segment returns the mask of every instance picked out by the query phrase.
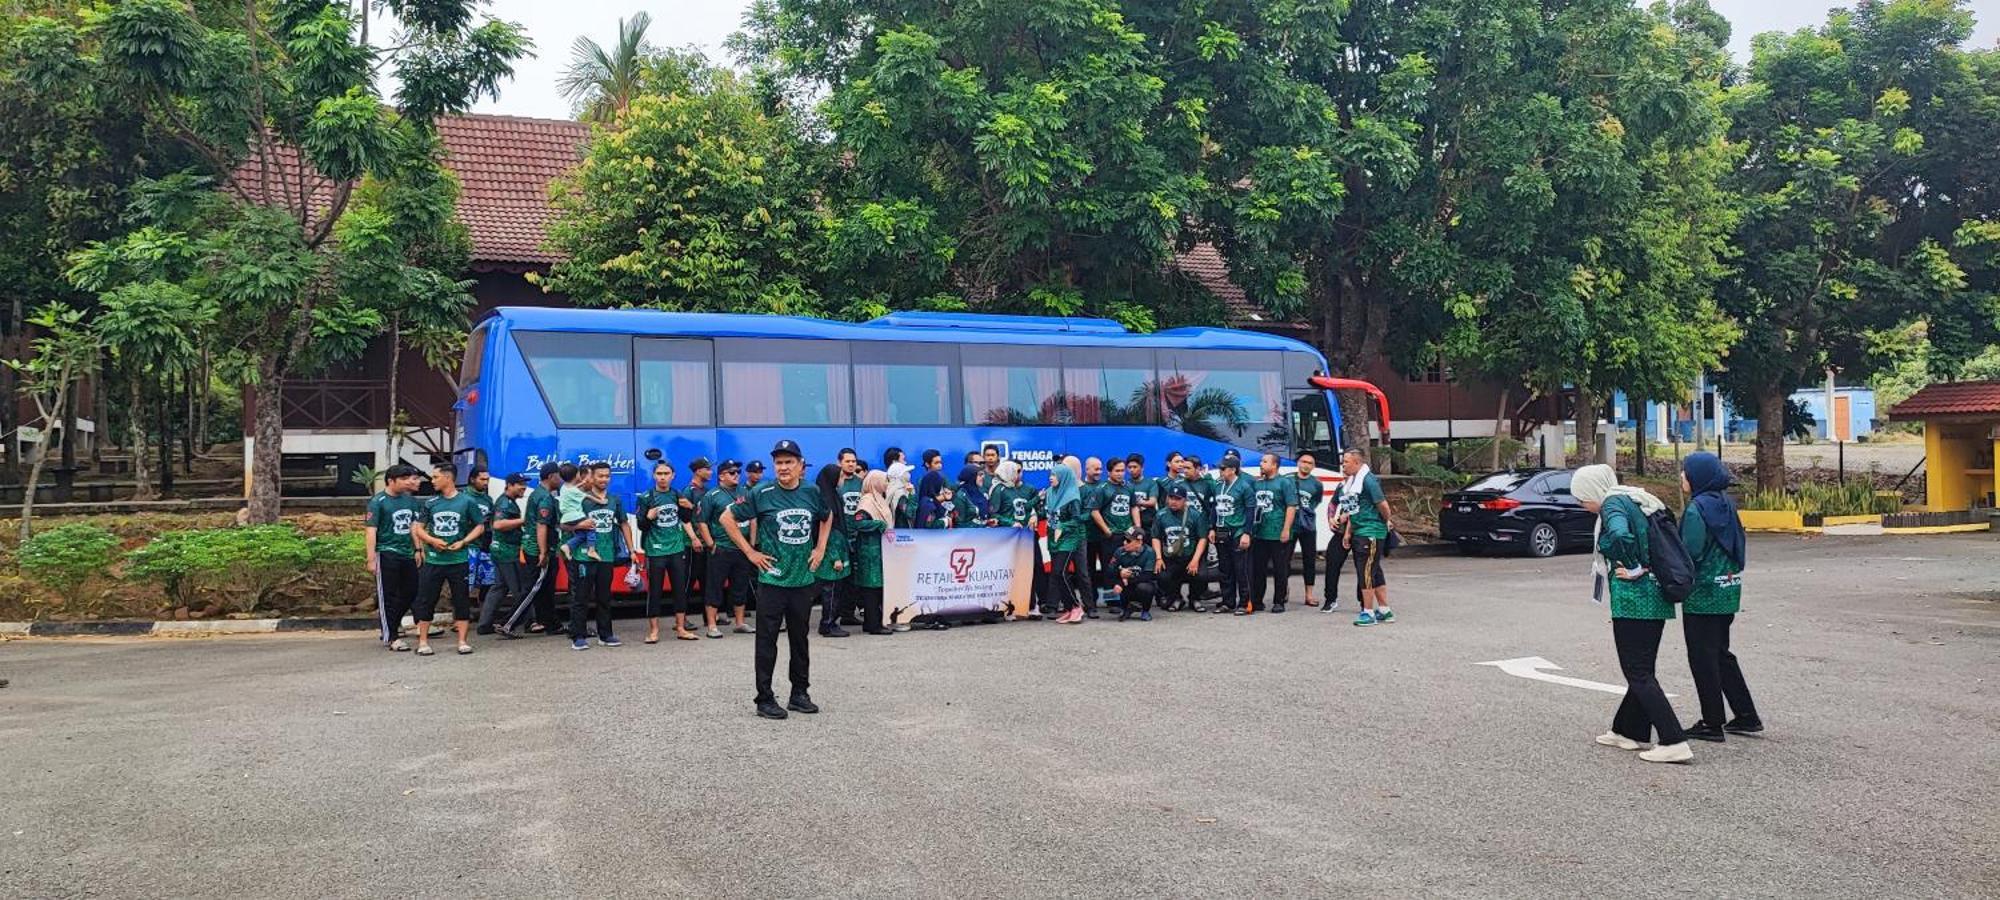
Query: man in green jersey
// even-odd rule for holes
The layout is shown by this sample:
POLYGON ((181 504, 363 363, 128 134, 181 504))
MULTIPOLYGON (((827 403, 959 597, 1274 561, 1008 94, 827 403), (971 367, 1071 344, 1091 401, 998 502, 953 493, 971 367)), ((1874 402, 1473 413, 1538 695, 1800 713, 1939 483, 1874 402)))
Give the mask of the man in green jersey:
POLYGON ((1154 515, 1159 507, 1157 493, 1158 479, 1145 475, 1145 461, 1143 455, 1133 452, 1127 456, 1126 480, 1131 490, 1135 526, 1143 530, 1149 529, 1154 515))
POLYGON ((556 568, 560 563, 559 545, 562 539, 556 520, 557 508, 556 493, 563 484, 561 464, 550 462, 542 465, 538 471, 539 484, 528 494, 523 506, 524 521, 521 527, 522 573, 528 602, 519 605, 497 632, 501 638, 516 638, 522 621, 532 606, 536 621, 529 629, 530 634, 555 634, 561 631, 555 603, 557 577, 556 568))
POLYGON ((432 469, 432 484, 437 493, 426 504, 412 531, 420 550, 418 596, 412 612, 418 626, 416 655, 431 656, 428 625, 433 617, 441 590, 450 588, 454 626, 458 639, 457 654, 464 655, 474 652, 468 641, 472 617, 468 587, 468 549, 486 529, 480 505, 468 493, 457 489, 455 465, 441 462, 432 469))
POLYGON ((1290 562, 1297 511, 1297 488, 1295 478, 1279 473, 1279 457, 1275 454, 1267 453, 1262 456, 1257 478, 1252 481, 1254 524, 1252 528, 1252 609, 1267 609, 1273 613, 1285 613, 1288 596, 1290 562))
POLYGON ((702 579, 708 638, 719 638, 723 635, 718 626, 718 617, 724 608, 732 609, 734 617, 734 632, 746 634, 753 630, 747 624, 746 608, 756 576, 755 569, 735 545, 728 540, 721 524, 722 514, 742 499, 748 492, 739 483, 742 467, 736 460, 724 460, 718 468, 718 484, 705 494, 696 526, 698 541, 704 549, 707 560, 702 579))
POLYGON ((1392 529, 1390 508, 1384 497, 1380 483, 1365 464, 1362 450, 1350 449, 1343 453, 1341 463, 1345 479, 1341 487, 1343 507, 1351 501, 1352 507, 1343 530, 1342 543, 1354 560, 1362 607, 1354 623, 1357 627, 1392 622, 1395 616, 1388 606, 1382 566, 1382 559, 1392 529))
POLYGON ((1105 491, 1104 464, 1098 457, 1088 457, 1084 463, 1084 477, 1079 489, 1080 509, 1086 528, 1081 556, 1086 568, 1091 590, 1083 607, 1085 618, 1098 619, 1097 608, 1109 592, 1109 534, 1098 511, 1105 491))
POLYGON ((779 440, 770 454, 777 476, 724 512, 720 521, 729 539, 760 572, 755 661, 757 715, 773 719, 785 719, 787 709, 804 713, 820 711, 810 698, 808 631, 816 571, 824 555, 832 521, 818 490, 803 481, 802 451, 793 440, 779 440), (770 687, 777 653, 779 627, 785 627, 791 648, 788 671, 792 691, 788 704, 779 707, 770 687), (744 522, 748 522, 751 534, 744 533, 744 522))
POLYGON ((480 634, 495 634, 494 620, 504 596, 517 608, 526 605, 527 598, 522 557, 523 526, 527 520, 523 500, 527 493, 528 476, 521 473, 507 475, 502 494, 495 503, 490 529, 491 540, 490 551, 495 573, 495 583, 483 596, 475 631, 480 634))
MULTIPOLYGON (((838 455, 839 478, 835 487, 840 506, 833 511, 836 532, 843 548, 850 556, 856 535, 856 515, 859 510, 863 487, 863 467, 856 452, 850 448, 842 448, 838 455)), ((822 582, 822 609, 820 633, 828 637, 844 637, 849 635, 842 626, 859 626, 864 623, 855 615, 857 599, 853 583, 851 559, 847 559, 848 565, 837 573, 822 571, 819 576, 823 579, 830 574, 837 575, 829 592, 826 582, 822 582)))
POLYGON ((1241 477, 1239 456, 1232 452, 1225 455, 1220 462, 1221 478, 1210 501, 1222 596, 1214 611, 1218 613, 1229 611, 1239 615, 1249 615, 1251 598, 1251 534, 1249 528, 1249 518, 1254 499, 1249 480, 1241 477))
MULTIPOLYGON (((406 651, 411 647, 397 635, 402 618, 409 613, 418 589, 418 567, 412 531, 423 504, 414 496, 422 475, 415 467, 399 463, 386 469, 383 491, 371 498, 367 507, 365 522, 365 557, 369 572, 375 577, 381 642, 391 650, 406 651)), ((427 633, 427 622, 419 631, 427 633)))
POLYGON ((1161 576, 1162 596, 1158 599, 1162 609, 1198 609, 1205 599, 1206 585, 1201 569, 1209 546, 1210 527, 1204 514, 1189 504, 1189 493, 1185 485, 1175 484, 1165 489, 1166 505, 1156 513, 1151 530, 1153 545, 1161 576), (1188 592, 1183 596, 1183 585, 1188 586, 1188 592))
POLYGON ((1114 456, 1105 465, 1107 480, 1099 487, 1096 505, 1091 511, 1093 538, 1098 544, 1098 558, 1102 567, 1102 585, 1108 597, 1119 584, 1118 568, 1115 557, 1122 547, 1126 533, 1134 526, 1134 512, 1131 489, 1125 478, 1126 462, 1124 458, 1114 456))

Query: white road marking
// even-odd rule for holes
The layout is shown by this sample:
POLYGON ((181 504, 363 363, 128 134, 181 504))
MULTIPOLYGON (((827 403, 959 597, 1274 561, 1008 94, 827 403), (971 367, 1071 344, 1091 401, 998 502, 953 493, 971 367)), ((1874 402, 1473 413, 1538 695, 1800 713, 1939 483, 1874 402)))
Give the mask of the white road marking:
POLYGON ((1627 692, 1624 686, 1553 674, 1544 670, 1562 671, 1562 667, 1538 656, 1482 662, 1476 665, 1497 667, 1505 673, 1526 679, 1552 683, 1623 696, 1627 692))

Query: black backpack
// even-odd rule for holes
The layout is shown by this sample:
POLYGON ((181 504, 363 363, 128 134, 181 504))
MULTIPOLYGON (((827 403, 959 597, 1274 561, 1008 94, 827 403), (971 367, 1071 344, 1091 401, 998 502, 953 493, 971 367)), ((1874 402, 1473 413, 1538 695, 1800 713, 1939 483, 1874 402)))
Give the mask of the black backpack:
POLYGON ((1690 554, 1680 540, 1678 526, 1671 512, 1663 509, 1648 515, 1648 548, 1650 569, 1665 599, 1676 604, 1682 603, 1692 592, 1696 576, 1695 567, 1690 554))

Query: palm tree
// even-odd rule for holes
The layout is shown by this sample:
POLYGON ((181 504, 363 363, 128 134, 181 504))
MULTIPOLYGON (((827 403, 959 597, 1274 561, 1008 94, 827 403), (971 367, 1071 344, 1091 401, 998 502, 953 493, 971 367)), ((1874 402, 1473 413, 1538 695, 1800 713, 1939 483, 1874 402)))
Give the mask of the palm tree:
POLYGON ((647 12, 639 11, 630 18, 619 20, 618 39, 609 51, 588 36, 579 36, 572 46, 570 64, 558 80, 558 90, 570 101, 579 118, 585 121, 602 121, 613 117, 624 110, 640 90, 645 60, 654 51, 644 38, 652 20, 647 12))

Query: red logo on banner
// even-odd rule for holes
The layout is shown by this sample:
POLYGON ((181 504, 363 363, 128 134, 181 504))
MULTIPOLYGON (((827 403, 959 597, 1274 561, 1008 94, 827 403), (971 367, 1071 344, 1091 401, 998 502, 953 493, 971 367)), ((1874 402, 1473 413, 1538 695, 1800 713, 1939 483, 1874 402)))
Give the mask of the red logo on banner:
POLYGON ((950 566, 956 582, 963 583, 967 581, 974 564, 976 554, 973 548, 955 548, 950 555, 950 566))

